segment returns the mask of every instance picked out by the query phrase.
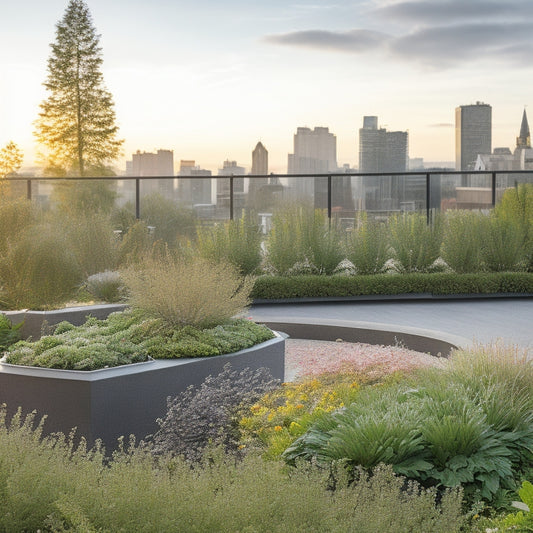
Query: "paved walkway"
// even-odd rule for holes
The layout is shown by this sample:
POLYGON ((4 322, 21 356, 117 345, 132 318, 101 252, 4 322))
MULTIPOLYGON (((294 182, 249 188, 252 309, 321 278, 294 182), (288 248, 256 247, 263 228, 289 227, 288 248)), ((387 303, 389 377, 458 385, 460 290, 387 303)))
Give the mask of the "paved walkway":
POLYGON ((435 301, 415 302, 384 302, 297 304, 271 304, 252 306, 250 315, 257 321, 281 322, 285 318, 291 320, 305 318, 348 321, 424 329, 444 334, 462 337, 468 342, 488 343, 499 340, 509 344, 514 344, 525 347, 533 353, 533 299, 495 299, 487 300, 435 301))

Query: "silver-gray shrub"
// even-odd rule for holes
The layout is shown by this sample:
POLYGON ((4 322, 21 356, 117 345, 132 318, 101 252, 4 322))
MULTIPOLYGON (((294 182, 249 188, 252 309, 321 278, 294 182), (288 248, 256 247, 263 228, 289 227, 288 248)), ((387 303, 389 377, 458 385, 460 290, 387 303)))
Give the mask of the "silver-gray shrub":
POLYGON ((105 271, 94 274, 88 277, 85 286, 88 292, 96 299, 111 303, 118 302, 122 300, 126 295, 126 291, 119 272, 107 270, 105 271))
POLYGON ((249 405, 279 385, 279 381, 274 379, 268 369, 262 368, 254 371, 247 368, 241 371, 232 370, 229 362, 217 376, 208 376, 199 387, 190 386, 177 397, 167 399, 167 412, 164 418, 156 420, 160 428, 148 441, 148 447, 156 454, 170 454, 184 457, 189 460, 196 461, 200 459, 206 446, 211 443, 222 444, 229 452, 236 452, 239 447, 240 431, 239 433, 240 408, 245 405, 249 405))

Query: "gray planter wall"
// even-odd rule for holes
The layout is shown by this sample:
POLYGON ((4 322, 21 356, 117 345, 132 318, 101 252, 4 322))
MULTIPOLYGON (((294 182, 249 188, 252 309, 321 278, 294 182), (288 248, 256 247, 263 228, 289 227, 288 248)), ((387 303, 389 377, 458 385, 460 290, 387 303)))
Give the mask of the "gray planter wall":
POLYGON ((268 368, 276 379, 284 380, 285 340, 278 334, 275 339, 232 354, 205 358, 162 360, 88 372, 59 370, 0 364, 0 404, 7 403, 9 417, 13 415, 20 406, 25 414, 36 410, 38 419, 47 414, 44 426, 45 434, 59 431, 67 434, 76 426, 78 436, 84 436, 91 447, 97 438, 102 440, 107 450, 115 449, 119 437, 133 434, 139 440, 158 430, 156 419, 166 413, 167 396, 175 397, 190 385, 199 386, 208 375, 218 375, 226 363, 230 363, 233 370, 268 368))

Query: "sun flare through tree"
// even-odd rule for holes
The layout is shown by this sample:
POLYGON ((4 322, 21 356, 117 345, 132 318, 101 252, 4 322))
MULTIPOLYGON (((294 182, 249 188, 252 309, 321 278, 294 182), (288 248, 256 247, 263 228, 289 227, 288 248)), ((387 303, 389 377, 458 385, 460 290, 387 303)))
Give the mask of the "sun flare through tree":
POLYGON ((112 95, 105 87, 101 70, 102 51, 89 9, 83 0, 70 0, 64 16, 56 25, 56 40, 51 46, 52 51, 48 61, 48 75, 44 84, 49 96, 40 105, 41 111, 35 123, 36 128, 35 135, 39 143, 46 148, 45 158, 48 175, 109 175, 108 165, 119 155, 122 141, 116 137, 118 132, 112 95))

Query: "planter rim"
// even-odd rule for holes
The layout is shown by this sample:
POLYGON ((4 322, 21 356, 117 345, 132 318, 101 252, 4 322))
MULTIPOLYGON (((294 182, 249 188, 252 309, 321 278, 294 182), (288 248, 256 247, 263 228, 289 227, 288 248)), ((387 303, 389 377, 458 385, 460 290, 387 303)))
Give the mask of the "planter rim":
POLYGON ((234 356, 252 351, 260 347, 267 346, 284 340, 284 338, 279 332, 272 330, 274 338, 241 350, 215 356, 183 358, 165 359, 154 359, 144 362, 127 364, 118 366, 93 370, 71 370, 32 366, 18 365, 0 362, 0 373, 9 374, 19 374, 37 377, 46 377, 54 379, 64 379, 84 381, 96 381, 100 379, 112 378, 118 376, 136 374, 145 371, 157 370, 180 365, 195 363, 211 359, 214 357, 231 359, 234 356))

